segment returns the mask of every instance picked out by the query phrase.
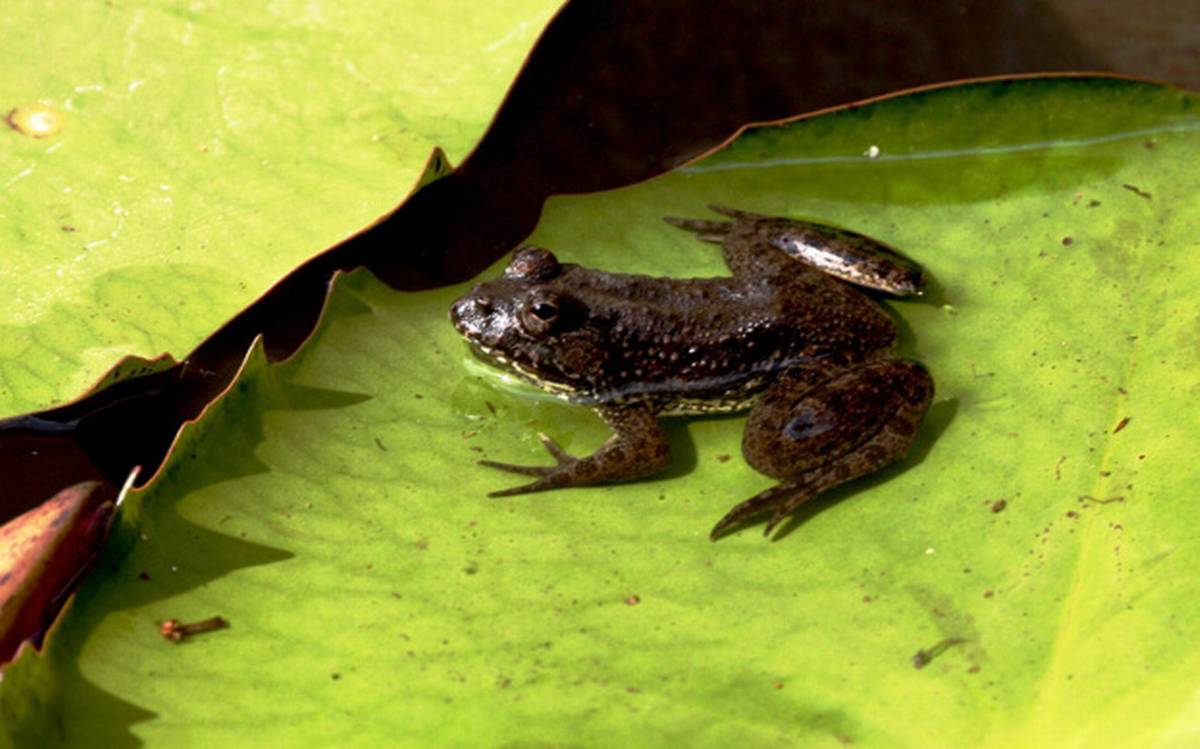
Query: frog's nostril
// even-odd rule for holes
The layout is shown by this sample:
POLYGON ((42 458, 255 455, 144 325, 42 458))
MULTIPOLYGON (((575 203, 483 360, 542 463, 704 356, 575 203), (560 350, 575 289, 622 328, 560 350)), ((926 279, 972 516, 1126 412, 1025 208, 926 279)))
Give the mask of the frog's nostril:
POLYGON ((453 324, 461 330, 466 326, 476 326, 484 323, 484 319, 492 313, 492 300, 485 296, 469 295, 461 298, 452 305, 450 311, 450 317, 453 324))

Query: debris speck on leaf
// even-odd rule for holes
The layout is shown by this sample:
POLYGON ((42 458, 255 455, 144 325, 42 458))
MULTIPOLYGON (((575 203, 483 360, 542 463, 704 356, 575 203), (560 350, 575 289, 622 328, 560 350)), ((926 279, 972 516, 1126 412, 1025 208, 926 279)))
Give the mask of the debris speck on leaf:
POLYGON ((33 104, 12 109, 7 116, 6 121, 11 128, 22 134, 35 138, 45 138, 56 134, 62 130, 63 124, 63 116, 55 110, 42 104, 33 104))
POLYGON ((1119 495, 1107 498, 1099 498, 1089 495, 1081 495, 1077 498, 1081 501, 1089 501, 1098 504, 1108 504, 1118 502, 1123 502, 1125 499, 1123 495, 1119 495))
POLYGON ((954 637, 955 638, 945 638, 930 648, 919 650, 912 657, 913 667, 919 670, 922 669, 951 647, 966 642, 966 639, 954 637))
POLYGON ((184 624, 175 619, 169 619, 162 622, 160 626, 160 633, 164 638, 174 642, 181 642, 196 634, 222 629, 230 627, 228 621, 218 615, 200 621, 184 624))

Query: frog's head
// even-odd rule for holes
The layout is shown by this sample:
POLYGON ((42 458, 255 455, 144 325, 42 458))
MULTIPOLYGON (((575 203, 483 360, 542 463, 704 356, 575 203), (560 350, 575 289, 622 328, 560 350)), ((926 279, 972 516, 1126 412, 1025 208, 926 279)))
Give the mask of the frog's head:
POLYGON ((476 285, 471 291, 454 302, 450 310, 450 320, 481 356, 490 362, 511 368, 541 387, 562 392, 572 392, 586 387, 581 380, 600 365, 604 357, 598 354, 595 333, 588 328, 586 306, 568 291, 569 282, 563 278, 576 266, 560 264, 553 253, 543 248, 528 246, 517 250, 502 276, 494 280, 476 285))

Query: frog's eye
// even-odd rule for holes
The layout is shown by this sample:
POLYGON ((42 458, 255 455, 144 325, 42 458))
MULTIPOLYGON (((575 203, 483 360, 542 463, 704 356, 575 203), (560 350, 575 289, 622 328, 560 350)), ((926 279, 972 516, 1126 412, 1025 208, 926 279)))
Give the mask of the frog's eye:
POLYGON ((554 254, 547 249, 531 246, 527 246, 517 250, 505 272, 507 277, 533 281, 546 281, 557 275, 561 268, 554 254))
POLYGON ((558 314, 558 309, 556 305, 547 301, 542 301, 534 304, 531 309, 533 315, 543 321, 549 322, 555 318, 558 314))
POLYGON ((531 332, 539 334, 549 331, 559 319, 560 313, 560 304, 558 299, 551 295, 545 294, 540 294, 527 301, 521 311, 521 318, 525 328, 531 332))

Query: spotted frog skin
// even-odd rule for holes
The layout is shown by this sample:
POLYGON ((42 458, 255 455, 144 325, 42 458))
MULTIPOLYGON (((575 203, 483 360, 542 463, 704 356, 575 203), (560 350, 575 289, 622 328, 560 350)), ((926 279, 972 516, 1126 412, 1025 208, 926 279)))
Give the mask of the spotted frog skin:
POLYGON ((531 246, 518 250, 501 278, 478 285, 452 305, 450 320, 481 356, 544 389, 595 410, 614 432, 591 456, 572 457, 547 435, 538 435, 556 464, 536 467, 480 460, 483 465, 536 478, 530 483, 490 494, 497 496, 637 479, 662 471, 671 459, 659 416, 750 410, 742 444, 746 462, 779 483, 732 508, 711 530, 712 540, 757 516, 769 515, 766 535, 801 504, 828 489, 904 457, 932 398, 933 383, 924 366, 894 355, 895 327, 891 318, 856 286, 899 295, 920 294, 924 281, 920 268, 889 248, 863 236, 830 227, 711 206, 732 221, 665 219, 721 246, 731 277, 676 279, 608 273, 558 261, 551 251, 531 246))

